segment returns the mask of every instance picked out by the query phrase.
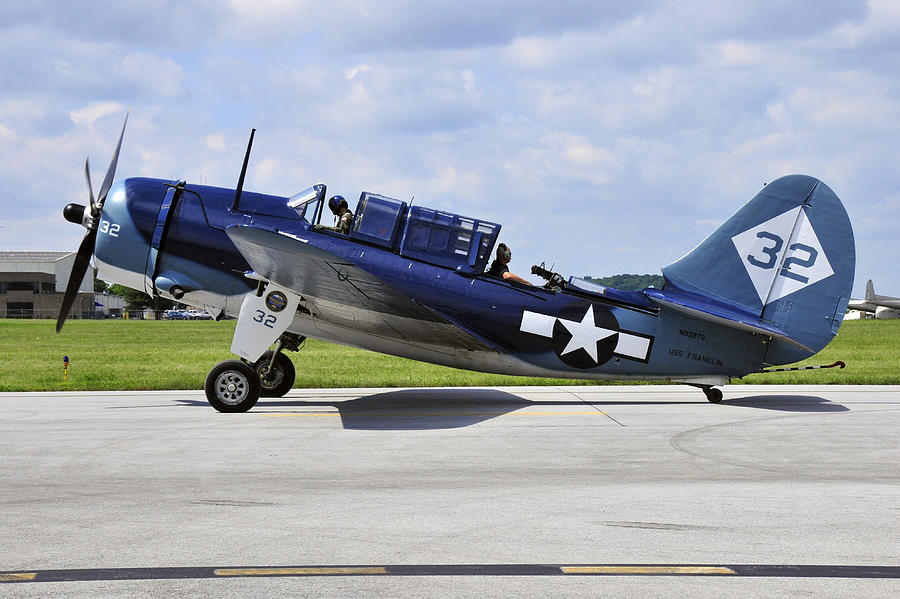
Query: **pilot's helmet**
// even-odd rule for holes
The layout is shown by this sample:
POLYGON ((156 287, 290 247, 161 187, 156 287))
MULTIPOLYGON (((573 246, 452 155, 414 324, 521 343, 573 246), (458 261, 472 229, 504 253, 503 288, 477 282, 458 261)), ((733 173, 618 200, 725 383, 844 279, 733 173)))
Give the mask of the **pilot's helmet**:
POLYGON ((337 215, 341 205, 347 206, 347 201, 342 197, 344 196, 336 195, 329 199, 328 204, 329 208, 333 214, 337 215))

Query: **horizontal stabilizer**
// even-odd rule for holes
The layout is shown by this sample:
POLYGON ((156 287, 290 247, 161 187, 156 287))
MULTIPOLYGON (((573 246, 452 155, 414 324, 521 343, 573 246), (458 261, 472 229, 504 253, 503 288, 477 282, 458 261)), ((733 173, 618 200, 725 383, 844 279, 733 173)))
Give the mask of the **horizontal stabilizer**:
POLYGON ((667 293, 661 290, 651 289, 645 289, 644 294, 654 304, 687 314, 695 318, 731 328, 762 335, 782 341, 811 354, 816 352, 810 348, 791 338, 787 333, 770 323, 761 321, 751 314, 711 301, 704 297, 682 292, 678 293, 667 293))

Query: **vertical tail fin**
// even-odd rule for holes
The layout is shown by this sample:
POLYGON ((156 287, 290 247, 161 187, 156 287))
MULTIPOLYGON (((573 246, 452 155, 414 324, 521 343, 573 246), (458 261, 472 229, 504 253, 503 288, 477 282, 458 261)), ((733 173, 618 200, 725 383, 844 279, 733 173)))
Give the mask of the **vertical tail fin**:
POLYGON ((873 281, 870 278, 867 282, 865 296, 865 301, 870 302, 875 302, 876 296, 874 289, 873 281))
MULTIPOLYGON (((663 269, 667 289, 701 295, 711 301, 775 326, 801 346, 817 352, 830 341, 842 321, 853 283, 855 267, 855 247, 852 229, 844 207, 831 189, 817 179, 802 175, 791 175, 771 182, 685 257, 663 269)), ((808 357, 810 353, 794 345, 776 341, 769 348, 766 361, 772 364, 788 363, 808 357)))

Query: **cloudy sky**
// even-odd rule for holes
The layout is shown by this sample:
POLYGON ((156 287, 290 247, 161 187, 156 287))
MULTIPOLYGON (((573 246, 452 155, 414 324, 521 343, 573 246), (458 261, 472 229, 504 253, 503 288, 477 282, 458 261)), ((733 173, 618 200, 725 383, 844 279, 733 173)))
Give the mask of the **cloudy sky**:
POLYGON ((69 202, 87 203, 82 164, 90 155, 97 189, 127 109, 131 110, 117 176, 156 176, 234 187, 251 127, 258 128, 245 189, 288 196, 318 181, 350 199, 365 190, 502 223, 501 238, 513 247, 513 270, 525 274, 532 263, 545 261, 564 274, 601 276, 625 272, 652 273, 682 256, 771 179, 803 172, 822 179, 842 198, 854 226, 857 248, 856 297, 872 277, 879 292, 900 296, 900 3, 893 0, 614 1, 572 0, 562 3, 499 0, 306 2, 298 0, 159 0, 152 2, 54 2, 3 0, 0 4, 0 176, 3 212, 0 218, 0 249, 76 250, 84 230, 61 219, 61 208, 69 202))

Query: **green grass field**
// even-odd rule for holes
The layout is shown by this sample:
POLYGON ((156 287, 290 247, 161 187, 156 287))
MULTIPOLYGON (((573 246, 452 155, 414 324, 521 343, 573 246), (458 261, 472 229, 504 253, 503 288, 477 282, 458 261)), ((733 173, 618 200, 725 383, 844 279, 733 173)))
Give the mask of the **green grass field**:
MULTIPOLYGON (((68 321, 60 335, 55 334, 53 320, 0 320, 0 391, 191 389, 202 389, 207 371, 220 360, 233 358, 228 350, 236 321, 68 321), (70 356, 68 380, 63 379, 63 355, 70 356)), ((380 387, 544 385, 591 385, 604 383, 595 381, 532 378, 485 374, 437 366, 316 341, 310 339, 299 353, 289 353, 297 369, 296 387, 380 387)), ((847 362, 847 368, 776 374, 749 375, 739 382, 750 384, 776 383, 791 384, 900 384, 900 320, 888 321, 849 321, 844 323, 837 338, 824 350, 803 364, 827 364, 839 359, 847 362)))

